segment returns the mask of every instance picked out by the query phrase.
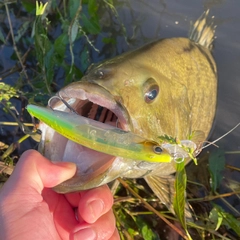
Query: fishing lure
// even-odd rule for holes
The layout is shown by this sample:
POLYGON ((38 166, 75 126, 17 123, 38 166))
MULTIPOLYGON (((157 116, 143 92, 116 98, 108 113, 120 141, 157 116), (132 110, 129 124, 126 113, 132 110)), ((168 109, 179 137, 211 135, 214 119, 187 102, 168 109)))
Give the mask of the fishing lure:
POLYGON ((167 146, 163 148, 155 142, 147 140, 142 137, 115 127, 78 115, 72 112, 65 112, 41 107, 33 105, 28 105, 27 109, 30 114, 49 126, 57 132, 72 141, 94 150, 105 153, 110 155, 122 157, 137 160, 142 160, 150 162, 169 162, 173 159, 170 153, 166 150, 167 146))

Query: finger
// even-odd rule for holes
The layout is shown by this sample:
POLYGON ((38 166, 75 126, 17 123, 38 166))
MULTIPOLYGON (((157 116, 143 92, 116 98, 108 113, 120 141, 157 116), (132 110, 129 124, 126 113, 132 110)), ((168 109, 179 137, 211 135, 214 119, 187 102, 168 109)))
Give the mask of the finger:
POLYGON ((77 208, 79 204, 79 202, 81 198, 81 193, 83 192, 76 192, 72 193, 69 193, 65 194, 65 197, 72 206, 73 207, 77 208))
POLYGON ((110 210, 113 204, 113 197, 111 192, 107 185, 103 185, 103 186, 93 189, 82 192, 81 193, 81 197, 78 204, 78 207, 79 221, 81 218, 88 223, 93 223, 101 216, 110 210))
POLYGON ((44 199, 48 204, 49 211, 52 213, 54 221, 55 226, 58 232, 61 237, 61 239, 69 239, 69 234, 76 225, 79 224, 75 216, 75 213, 72 207, 62 194, 58 194, 51 189, 47 188, 44 188, 42 192, 43 197, 44 199))
POLYGON ((70 178, 75 174, 76 170, 76 165, 72 163, 67 163, 59 162, 54 164, 44 157, 41 154, 34 150, 29 150, 24 152, 21 157, 13 173, 9 179, 6 183, 5 189, 8 189, 7 186, 11 186, 10 191, 14 185, 15 188, 20 190, 22 186, 22 188, 30 187, 36 189, 40 193, 44 187, 52 187, 70 178))
POLYGON ((115 230, 113 234, 110 239, 111 240, 120 240, 120 238, 117 228, 115 228, 115 230))
POLYGON ((103 194, 107 194, 109 193, 106 193, 110 191, 108 187, 106 188, 101 186, 90 190, 88 190, 77 192, 69 193, 65 194, 65 196, 68 201, 72 206, 73 207, 78 207, 79 203, 80 200, 85 193, 89 191, 96 191, 93 189, 97 189, 100 188, 103 193, 103 194))
POLYGON ((92 239, 97 240, 104 239, 108 240, 109 239, 118 239, 115 224, 115 219, 112 209, 98 219, 95 223, 91 224, 85 223, 75 227, 72 234, 70 234, 70 240, 78 240, 86 239, 90 240, 92 239))

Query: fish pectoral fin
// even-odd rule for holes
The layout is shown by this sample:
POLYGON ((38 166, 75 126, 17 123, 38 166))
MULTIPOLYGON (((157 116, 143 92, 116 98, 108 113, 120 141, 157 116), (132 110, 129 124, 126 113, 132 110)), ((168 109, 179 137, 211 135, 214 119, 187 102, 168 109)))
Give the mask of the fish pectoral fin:
POLYGON ((191 140, 196 143, 198 144, 201 143, 201 145, 206 138, 205 133, 203 131, 199 130, 194 130, 191 134, 190 140, 191 140))
MULTIPOLYGON (((168 208, 170 212, 171 212, 175 215, 174 207, 173 205, 175 193, 175 189, 174 185, 175 181, 175 177, 172 175, 164 177, 162 177, 155 175, 149 175, 144 177, 149 186, 162 203, 168 208)), ((185 214, 186 218, 188 221, 192 220, 192 214, 189 207, 188 203, 186 201, 185 208, 185 214)))
POLYGON ((193 141, 196 145, 197 147, 195 151, 195 156, 196 156, 201 152, 203 144, 204 144, 206 137, 204 132, 199 130, 195 130, 191 133, 190 140, 193 141))

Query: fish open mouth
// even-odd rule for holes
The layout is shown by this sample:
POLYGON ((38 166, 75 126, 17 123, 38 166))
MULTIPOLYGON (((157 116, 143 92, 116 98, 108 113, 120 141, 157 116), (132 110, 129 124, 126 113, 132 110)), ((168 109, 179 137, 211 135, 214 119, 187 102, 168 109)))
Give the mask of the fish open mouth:
MULTIPOLYGON (((44 155, 52 161, 65 161, 77 163, 77 172, 73 178, 58 186, 56 190, 59 192, 68 192, 81 190, 99 186, 104 179, 106 174, 113 164, 118 158, 113 156, 90 149, 74 142, 61 135, 45 124, 41 123, 40 128, 42 131, 42 138, 39 149, 44 155)), ((84 82, 74 83, 60 91, 57 97, 53 97, 50 101, 49 104, 52 109, 67 112, 73 111, 79 115, 82 116, 129 131, 130 130, 129 117, 127 111, 122 106, 108 91, 98 85, 84 82)), ((114 176, 115 178, 119 176, 114 176)))
POLYGON ((71 109, 73 110, 78 114, 81 116, 101 122, 107 124, 115 126, 121 128, 120 121, 119 123, 118 118, 112 111, 105 107, 101 106, 86 99, 87 100, 78 100, 77 107, 76 109, 71 109))

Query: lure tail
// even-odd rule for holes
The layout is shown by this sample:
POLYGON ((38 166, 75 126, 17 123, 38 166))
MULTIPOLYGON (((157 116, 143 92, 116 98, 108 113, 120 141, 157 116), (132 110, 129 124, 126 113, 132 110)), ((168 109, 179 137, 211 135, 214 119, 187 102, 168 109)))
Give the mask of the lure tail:
POLYGON ((216 25, 213 24, 212 18, 209 18, 208 13, 209 15, 209 10, 207 10, 207 11, 203 13, 197 21, 193 24, 192 24, 190 29, 189 36, 190 40, 191 40, 211 50, 212 48, 212 44, 215 38, 215 31, 216 25))

